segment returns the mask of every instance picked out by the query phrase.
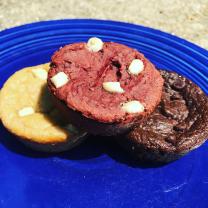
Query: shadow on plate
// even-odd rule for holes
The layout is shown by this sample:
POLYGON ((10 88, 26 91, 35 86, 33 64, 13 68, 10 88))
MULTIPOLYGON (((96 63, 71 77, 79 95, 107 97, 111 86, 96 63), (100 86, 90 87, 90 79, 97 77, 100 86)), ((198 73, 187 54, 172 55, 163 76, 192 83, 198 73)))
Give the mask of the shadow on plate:
POLYGON ((71 160, 86 160, 96 158, 104 154, 108 155, 108 156, 119 163, 122 163, 134 168, 152 168, 161 167, 161 164, 143 163, 135 160, 115 142, 113 138, 107 137, 100 137, 98 138, 94 136, 89 136, 88 139, 77 147, 69 151, 61 153, 46 153, 35 151, 25 146, 20 142, 0 124, 0 129, 1 135, 0 144, 7 148, 9 150, 17 154, 20 154, 27 157, 38 158, 47 158, 55 156, 61 158, 71 160))
POLYGON ((103 153, 99 148, 94 148, 94 146, 91 141, 88 141, 84 142, 77 147, 67 152, 57 153, 49 153, 41 152, 33 150, 26 146, 18 140, 18 138, 12 134, 3 127, 3 125, 0 125, 1 138, 0 139, 0 145, 2 145, 8 149, 9 150, 17 154, 20 154, 27 157, 38 158, 47 158, 55 156, 73 160, 80 160, 89 159, 97 157, 103 153))

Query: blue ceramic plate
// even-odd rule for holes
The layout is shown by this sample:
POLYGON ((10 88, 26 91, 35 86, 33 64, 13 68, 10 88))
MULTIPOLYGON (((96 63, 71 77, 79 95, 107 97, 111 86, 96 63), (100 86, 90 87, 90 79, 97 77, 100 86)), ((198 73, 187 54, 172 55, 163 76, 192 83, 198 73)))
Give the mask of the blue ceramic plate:
MULTIPOLYGON (((82 207, 88 208, 99 207, 138 207, 142 208, 163 207, 175 207, 204 208, 208 207, 208 162, 207 143, 181 159, 170 164, 160 167, 154 167, 134 164, 130 158, 111 140, 103 140, 93 137, 79 147, 69 152, 53 155, 38 153, 26 148, 1 126, 0 133, 0 208, 18 207, 25 208, 82 207)), ((0 85, 2 86, 8 77, 16 71, 24 67, 40 64, 50 61, 50 57, 56 49, 66 44, 76 42, 85 41, 92 36, 100 37, 105 41, 113 41, 122 43, 137 49, 146 55, 157 67, 171 69, 184 75, 192 80, 208 94, 208 51, 201 48, 187 41, 163 32, 149 28, 120 22, 82 19, 74 20, 48 21, 25 25, 0 32, 0 85)))

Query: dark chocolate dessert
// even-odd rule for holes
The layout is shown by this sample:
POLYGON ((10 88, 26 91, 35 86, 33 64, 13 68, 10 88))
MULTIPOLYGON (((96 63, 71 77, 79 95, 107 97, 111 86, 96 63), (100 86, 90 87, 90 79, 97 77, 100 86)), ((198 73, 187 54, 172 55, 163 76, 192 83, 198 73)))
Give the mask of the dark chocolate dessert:
POLYGON ((133 49, 121 44, 109 42, 103 43, 99 38, 92 38, 86 43, 77 43, 65 46, 55 53, 52 57, 52 62, 48 77, 48 85, 50 90, 54 96, 56 104, 66 117, 74 119, 69 121, 78 127, 86 130, 92 134, 105 135, 114 135, 125 131, 137 122, 153 112, 155 108, 160 102, 162 93, 163 80, 160 74, 155 68, 151 62, 144 57, 144 55, 133 49))
POLYGON ((137 158, 141 160, 148 160, 160 162, 168 162, 177 159, 183 155, 198 147, 208 139, 208 98, 199 87, 189 80, 173 72, 163 71, 161 69, 161 74, 165 81, 163 90, 162 99, 159 105, 153 113, 144 121, 138 125, 138 126, 125 136, 120 136, 117 140, 137 158))

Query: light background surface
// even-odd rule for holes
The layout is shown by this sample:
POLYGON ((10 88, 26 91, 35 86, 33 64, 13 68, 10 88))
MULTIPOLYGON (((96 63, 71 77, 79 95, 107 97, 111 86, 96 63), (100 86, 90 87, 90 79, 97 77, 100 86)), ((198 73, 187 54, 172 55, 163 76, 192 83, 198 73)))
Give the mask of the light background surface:
POLYGON ((0 30, 11 27, 27 23, 43 20, 75 18, 86 18, 107 19, 116 20, 134 23, 152 27, 175 34, 208 49, 208 0, 132 0, 59 0, 61 1, 53 0, 0 0, 0 30))

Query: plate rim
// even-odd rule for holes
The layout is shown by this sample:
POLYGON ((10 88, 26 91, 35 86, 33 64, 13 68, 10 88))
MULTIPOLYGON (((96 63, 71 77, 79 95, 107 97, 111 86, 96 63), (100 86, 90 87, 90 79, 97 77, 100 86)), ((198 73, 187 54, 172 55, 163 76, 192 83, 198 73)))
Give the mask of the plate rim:
MULTIPOLYGON (((208 49, 206 49, 189 40, 187 40, 179 36, 162 30, 157 28, 149 27, 151 26, 146 26, 139 24, 122 21, 115 20, 87 18, 71 18, 67 19, 60 19, 42 20, 40 21, 27 23, 11 27, 1 30, 0 31, 0 36, 3 35, 15 32, 15 31, 25 29, 23 28, 38 26, 44 24, 49 24, 49 25, 57 23, 62 23, 62 24, 66 23, 81 22, 79 23, 88 21, 92 23, 105 23, 118 24, 120 25, 134 27, 138 29, 139 28, 156 33, 161 33, 167 36, 168 37, 174 38, 176 40, 181 42, 181 41, 190 46, 196 48, 206 55, 208 56, 208 49)), ((1 36, 0 38, 1 40, 1 36)))

